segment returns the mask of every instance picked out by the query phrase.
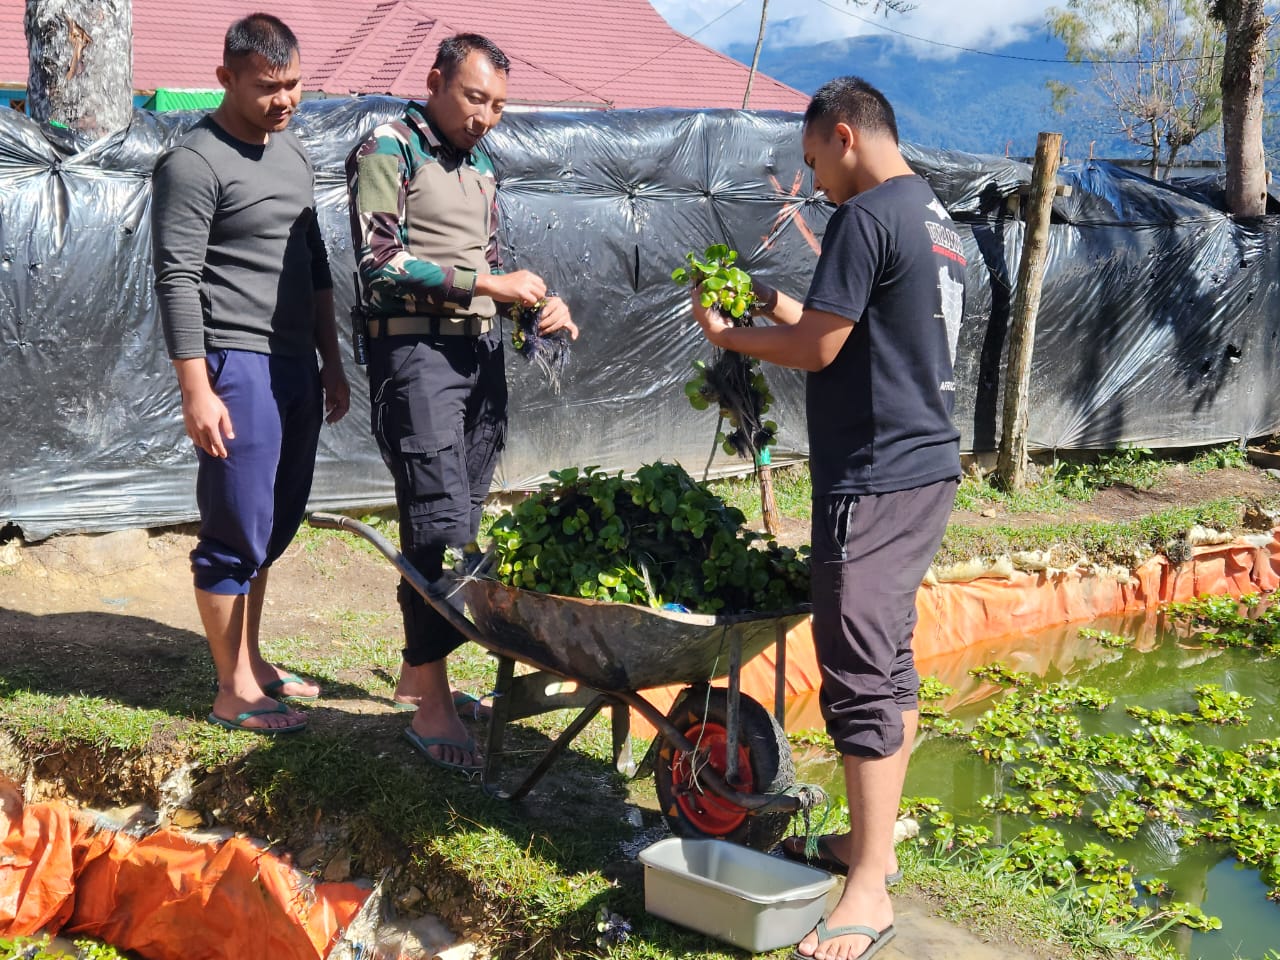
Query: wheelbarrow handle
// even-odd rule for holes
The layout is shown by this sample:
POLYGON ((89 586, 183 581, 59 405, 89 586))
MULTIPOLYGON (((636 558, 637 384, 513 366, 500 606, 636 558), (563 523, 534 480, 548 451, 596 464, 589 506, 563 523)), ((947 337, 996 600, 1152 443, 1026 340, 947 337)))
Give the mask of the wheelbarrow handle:
POLYGON ((482 646, 488 647, 475 625, 450 603, 442 588, 431 583, 418 570, 392 543, 370 526, 347 516, 318 512, 308 515, 308 524, 318 528, 344 530, 361 537, 369 542, 393 564, 407 583, 438 613, 466 638, 482 646))

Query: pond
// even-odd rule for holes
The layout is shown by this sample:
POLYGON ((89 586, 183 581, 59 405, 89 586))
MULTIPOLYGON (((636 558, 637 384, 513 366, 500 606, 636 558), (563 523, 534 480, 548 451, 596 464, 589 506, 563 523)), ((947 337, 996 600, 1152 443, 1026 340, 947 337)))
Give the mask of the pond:
MULTIPOLYGON (((1224 624, 1214 641, 1160 613, 1074 626, 974 647, 918 664, 922 677, 934 677, 953 690, 936 704, 963 727, 961 735, 926 734, 916 743, 904 795, 935 798, 957 826, 981 824, 993 832, 992 845, 1006 843, 1035 825, 1060 831, 1075 864, 1085 844, 1100 844, 1133 866, 1123 888, 1157 877, 1169 884, 1167 899, 1194 904, 1221 921, 1222 929, 1202 933, 1180 925, 1167 935, 1184 956, 1206 960, 1265 957, 1280 945, 1280 906, 1267 896, 1280 882, 1280 815, 1263 808, 1280 808, 1280 660, 1273 652, 1222 646, 1224 624), (998 669, 988 680, 970 674, 995 663, 1035 679, 1034 686, 1012 690, 998 669), (992 759, 984 761, 967 737, 976 730, 992 759), (1068 702, 1084 688, 1093 688, 1083 703, 1068 702), (1219 830, 1212 839, 1201 835, 1216 823, 1219 830), (988 712, 1006 700, 1004 711, 988 712)), ((799 770, 799 778, 822 783, 843 797, 839 767, 828 761, 799 770)), ((821 728, 821 720, 812 709, 801 723, 821 728)), ((1238 607, 1217 609, 1230 621, 1238 607)), ((1270 641, 1269 625, 1256 635, 1270 641)))

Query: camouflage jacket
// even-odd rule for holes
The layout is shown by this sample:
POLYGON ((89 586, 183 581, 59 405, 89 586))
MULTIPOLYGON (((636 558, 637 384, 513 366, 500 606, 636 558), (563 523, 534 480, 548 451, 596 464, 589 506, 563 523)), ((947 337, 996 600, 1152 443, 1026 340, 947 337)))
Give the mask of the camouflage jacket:
POLYGON ((497 242, 496 181, 492 162, 479 147, 465 154, 453 148, 430 123, 421 104, 411 102, 403 119, 380 125, 346 159, 352 231, 366 307, 371 317, 430 315, 445 317, 492 317, 497 311, 491 298, 473 296, 477 274, 501 271, 497 242))

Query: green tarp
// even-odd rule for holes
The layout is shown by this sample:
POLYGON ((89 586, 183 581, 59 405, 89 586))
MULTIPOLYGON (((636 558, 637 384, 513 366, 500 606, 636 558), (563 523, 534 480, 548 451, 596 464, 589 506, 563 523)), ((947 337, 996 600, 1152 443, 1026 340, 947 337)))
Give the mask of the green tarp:
POLYGON ((157 111, 212 109, 220 105, 224 90, 214 90, 157 89, 153 95, 143 104, 144 108, 157 111))

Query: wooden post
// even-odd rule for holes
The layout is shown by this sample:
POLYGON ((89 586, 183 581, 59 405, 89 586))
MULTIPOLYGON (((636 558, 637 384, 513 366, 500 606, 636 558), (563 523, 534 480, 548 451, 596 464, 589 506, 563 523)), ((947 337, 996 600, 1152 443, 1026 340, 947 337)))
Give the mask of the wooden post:
POLYGON ((781 526, 780 516, 776 502, 769 463, 766 459, 757 466, 761 495, 761 502, 762 516, 766 532, 772 536, 777 536, 781 526))
POLYGON ((1062 134, 1041 132, 1039 136, 1033 170, 1030 200, 1027 208, 1024 238, 1012 314, 1004 398, 1002 431, 997 463, 997 476, 1005 490, 1022 490, 1025 486, 1028 415, 1028 393, 1037 314, 1040 302, 1051 215, 1062 141, 1062 134))

